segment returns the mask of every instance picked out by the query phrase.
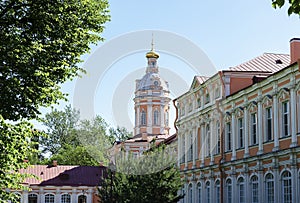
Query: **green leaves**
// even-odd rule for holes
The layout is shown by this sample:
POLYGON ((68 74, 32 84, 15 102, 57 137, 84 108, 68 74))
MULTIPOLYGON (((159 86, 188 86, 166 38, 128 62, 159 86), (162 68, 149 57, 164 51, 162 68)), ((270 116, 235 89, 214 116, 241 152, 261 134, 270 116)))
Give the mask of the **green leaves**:
MULTIPOLYGON (((289 0, 289 2, 288 15, 295 14, 299 15, 300 17, 300 0, 289 0)), ((276 9, 277 7, 282 8, 284 6, 285 2, 285 0, 272 0, 272 6, 276 9)))
POLYGON ((13 199, 14 195, 13 193, 10 193, 2 189, 17 190, 25 189, 25 186, 19 184, 29 175, 18 173, 22 169, 28 167, 28 163, 23 161, 36 152, 36 148, 32 147, 35 143, 33 140, 34 137, 39 135, 40 133, 34 130, 31 124, 27 122, 20 122, 13 124, 8 124, 0 114, 0 161, 0 184, 1 188, 0 193, 0 202, 6 202, 5 200, 9 199, 13 199))
POLYGON ((108 2, 105 0, 72 0, 56 1, 50 2, 46 0, 5 0, 0 2, 0 35, 1 39, 0 52, 0 66, 1 70, 0 79, 0 90, 3 101, 0 105, 0 114, 6 119, 13 120, 17 120, 21 118, 36 118, 39 113, 39 106, 48 106, 64 98, 58 85, 79 75, 82 69, 78 65, 80 61, 80 56, 90 50, 89 44, 104 40, 100 35, 104 28, 104 24, 111 18, 108 14, 108 2))
POLYGON ((172 203, 178 202, 181 197, 177 193, 183 184, 181 180, 179 170, 173 162, 173 154, 167 151, 165 146, 161 145, 161 146, 153 148, 141 157, 134 157, 129 154, 120 161, 118 156, 116 166, 111 165, 107 173, 106 179, 102 181, 101 187, 99 190, 99 195, 102 203, 115 203, 119 202, 126 203, 172 203), (158 162, 162 167, 158 170, 157 166, 158 162), (166 154, 163 157, 162 154, 166 154))

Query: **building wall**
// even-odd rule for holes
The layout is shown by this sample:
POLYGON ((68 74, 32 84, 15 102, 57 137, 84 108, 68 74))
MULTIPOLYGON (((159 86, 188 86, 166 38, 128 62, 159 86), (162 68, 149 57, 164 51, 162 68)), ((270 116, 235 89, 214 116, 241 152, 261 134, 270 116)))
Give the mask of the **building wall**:
POLYGON ((179 110, 179 118, 176 123, 178 128, 178 161, 185 184, 183 190, 186 194, 183 202, 221 202, 221 198, 225 202, 300 202, 300 146, 300 82, 299 65, 295 64, 271 75, 266 79, 241 90, 235 90, 227 97, 224 77, 216 75, 198 87, 190 91, 177 99, 177 106, 179 110), (220 85, 221 91, 220 97, 214 97, 215 85, 220 85), (200 106, 195 105, 198 93, 200 97, 200 106), (206 103, 207 90, 210 96, 210 101, 206 103))
POLYGON ((97 189, 94 187, 77 187, 61 186, 63 187, 47 186, 45 187, 31 186, 30 191, 14 192, 20 195, 20 203, 75 203, 94 203, 98 202, 97 189), (36 196, 36 201, 32 200, 35 198, 30 199, 31 196, 36 196), (83 195, 85 200, 80 199, 83 195))

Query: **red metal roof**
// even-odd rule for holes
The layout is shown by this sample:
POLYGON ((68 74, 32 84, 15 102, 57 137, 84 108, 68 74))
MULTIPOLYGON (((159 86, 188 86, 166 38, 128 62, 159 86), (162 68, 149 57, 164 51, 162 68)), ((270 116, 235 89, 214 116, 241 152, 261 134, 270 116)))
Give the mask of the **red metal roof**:
POLYGON ((289 54, 280 54, 268 53, 264 53, 264 54, 255 58, 251 60, 234 67, 231 67, 230 70, 235 71, 254 71, 267 72, 274 73, 290 65, 290 58, 289 54))
POLYGON ((41 165, 32 165, 26 169, 22 169, 20 173, 36 175, 39 179, 33 178, 27 178, 24 183, 29 185, 50 186, 95 186, 99 185, 100 179, 103 175, 105 168, 104 166, 75 166, 59 165, 55 166, 41 165))

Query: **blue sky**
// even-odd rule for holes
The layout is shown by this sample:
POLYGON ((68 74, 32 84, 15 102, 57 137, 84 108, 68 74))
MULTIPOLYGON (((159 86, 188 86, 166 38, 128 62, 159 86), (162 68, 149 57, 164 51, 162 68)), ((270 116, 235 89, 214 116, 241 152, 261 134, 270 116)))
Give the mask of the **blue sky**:
MULTIPOLYGON (((189 40, 201 49, 207 56, 217 70, 224 69, 234 66, 260 55, 265 52, 278 53, 289 53, 289 40, 294 37, 300 37, 300 19, 297 15, 287 16, 287 6, 282 9, 272 9, 271 0, 254 0, 250 1, 232 0, 207 1, 197 0, 180 1, 176 0, 154 0, 150 1, 140 0, 109 0, 110 8, 111 22, 107 23, 103 36, 106 40, 93 47, 90 54, 85 55, 83 59, 87 61, 100 49, 108 43, 129 33, 147 30, 154 32, 154 42, 156 31, 164 31, 173 33, 189 40)), ((133 111, 133 93, 126 98, 122 97, 116 97, 116 91, 121 85, 128 84, 134 89, 135 80, 128 75, 133 72, 142 77, 146 63, 145 54, 151 43, 151 34, 145 45, 145 50, 138 50, 134 53, 129 53, 114 61, 99 81, 94 96, 94 113, 102 116, 109 123, 114 126, 119 125, 127 127, 130 131, 131 126, 117 120, 118 113, 128 115, 132 123, 133 111), (113 113, 117 102, 127 104, 127 109, 113 113)), ((187 91, 196 73, 183 61, 171 54, 160 52, 157 40, 155 46, 160 54, 159 65, 180 75, 186 84, 181 86, 184 90, 179 91, 187 91)), ((69 93, 69 103, 73 104, 73 97, 76 80, 63 85, 63 91, 69 93)), ((179 97, 174 84, 169 80, 172 98, 179 97)), ((94 62, 95 67, 103 61, 99 55, 99 61, 94 62)), ((122 46, 132 46, 131 42, 124 42, 122 46)), ((176 47, 176 42, 170 39, 170 43, 176 47)), ((122 49, 121 45, 115 49, 122 49)), ((63 102, 59 107, 63 107, 63 102)))

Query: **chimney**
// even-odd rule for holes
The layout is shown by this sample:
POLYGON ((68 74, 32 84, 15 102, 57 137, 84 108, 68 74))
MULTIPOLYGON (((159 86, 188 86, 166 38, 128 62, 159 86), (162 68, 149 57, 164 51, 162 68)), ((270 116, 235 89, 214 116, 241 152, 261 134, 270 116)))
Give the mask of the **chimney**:
POLYGON ((57 160, 53 160, 52 165, 53 167, 57 167, 57 160))
POLYGON ((299 58, 300 60, 300 38, 292 38, 290 41, 290 64, 292 64, 298 61, 299 58))
POLYGON ((148 138, 147 133, 143 132, 145 133, 142 133, 142 140, 145 141, 147 140, 148 142, 147 136, 148 138))

